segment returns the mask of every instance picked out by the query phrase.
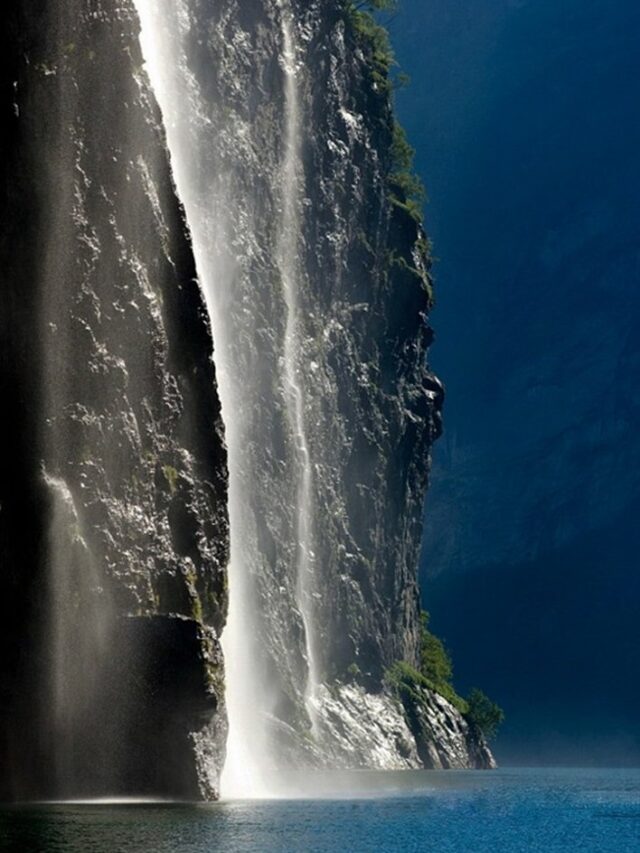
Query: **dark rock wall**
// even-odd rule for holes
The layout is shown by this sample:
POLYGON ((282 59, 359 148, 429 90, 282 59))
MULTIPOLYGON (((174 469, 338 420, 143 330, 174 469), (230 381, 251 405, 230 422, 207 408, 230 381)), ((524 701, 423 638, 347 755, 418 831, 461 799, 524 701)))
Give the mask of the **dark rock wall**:
POLYGON ((412 693, 402 692, 401 699, 411 733, 415 739, 417 752, 421 765, 427 769, 494 769, 496 764, 491 751, 483 734, 454 708, 448 700, 427 688, 419 686, 412 693))
MULTIPOLYGON (((225 340, 222 355, 233 390, 230 394, 234 439, 243 450, 234 470, 242 534, 233 563, 248 574, 252 635, 247 637, 247 652, 257 661, 254 692, 270 723, 276 725, 277 762, 317 760, 343 766, 419 766, 414 740, 410 758, 401 755, 396 743, 412 737, 393 698, 384 691, 384 670, 399 659, 417 664, 420 628, 417 571, 431 446, 440 432, 441 385, 428 368, 427 351, 433 335, 427 321, 432 302, 426 237, 405 206, 392 202, 394 118, 388 92, 376 76, 372 45, 338 2, 280 3, 275 0, 159 3, 155 32, 171 60, 165 82, 170 102, 189 103, 189 122, 182 111, 171 112, 181 167, 181 187, 193 226, 198 219, 197 244, 209 267, 208 284, 225 340), (300 453, 286 393, 286 278, 281 247, 291 236, 283 223, 287 188, 286 159, 292 120, 301 161, 295 185, 296 246, 296 377, 302 391, 304 428, 311 466, 312 531, 305 543, 314 572, 306 598, 296 588, 300 453), (305 695, 308 646, 304 629, 313 634, 319 687, 311 704, 305 695), (289 19, 296 66, 294 97, 287 86, 285 21, 289 19), (316 731, 310 736, 310 704, 317 711, 316 731)), ((475 763, 465 746, 451 762, 475 763)), ((451 725, 465 724, 450 707, 451 725)))
POLYGON ((0 796, 55 795, 49 786, 84 787, 88 773, 100 789, 192 796, 214 794, 216 772, 204 754, 222 761, 225 725, 217 638, 225 621, 227 544, 226 459, 212 357, 212 342, 182 211, 174 192, 160 115, 143 70, 132 4, 80 0, 70 3, 10 2, 2 9, 2 237, 1 384, 3 403, 0 515, 1 603, 0 638, 0 796), (103 708, 71 750, 89 752, 60 782, 51 781, 56 749, 50 699, 57 674, 54 587, 63 578, 81 646, 85 628, 81 610, 108 609, 113 650, 97 663, 108 683, 99 696, 103 708), (135 742, 145 727, 149 750, 138 750, 139 763, 115 762, 104 774, 89 765, 100 740, 135 742), (76 529, 56 529, 55 492, 63 493, 76 529), (185 659, 171 684, 158 676, 176 655, 185 659), (131 730, 118 732, 108 719, 124 715, 131 730), (91 590, 77 580, 91 572, 97 578, 91 590), (103 713, 105 701, 112 702, 113 715, 103 713))
POLYGON ((17 116, 15 83, 20 79, 21 61, 18 42, 21 26, 17 3, 2 13, 0 61, 2 65, 2 119, 0 123, 3 214, 3 225, 0 235, 2 259, 2 309, 0 315, 0 390, 2 400, 0 472, 0 541, 2 653, 0 657, 0 700, 2 704, 2 732, 0 736, 1 795, 6 798, 11 792, 11 781, 21 773, 29 777, 37 755, 38 742, 18 750, 13 746, 20 732, 33 727, 34 693, 33 629, 41 614, 37 569, 42 559, 46 502, 36 463, 36 432, 37 404, 34 398, 34 387, 39 381, 39 360, 36 352, 33 322, 37 309, 37 290, 33 285, 37 272, 36 236, 40 220, 36 186, 26 178, 32 171, 36 153, 27 147, 25 130, 17 116))
POLYGON ((305 328, 312 365, 318 365, 307 381, 318 391, 310 397, 311 442, 322 465, 317 494, 319 562, 329 595, 323 595, 321 613, 328 676, 344 678, 349 666, 355 665, 375 683, 394 660, 416 660, 418 644, 419 604, 416 570, 422 531, 420 508, 426 491, 431 447, 440 432, 441 385, 427 366, 427 350, 433 336, 427 320, 431 307, 430 262, 422 229, 404 208, 392 203, 389 176, 396 166, 392 157, 394 116, 387 91, 376 82, 371 45, 340 12, 339 3, 323 3, 309 11, 300 3, 301 24, 313 33, 305 47, 304 64, 314 69, 304 87, 311 132, 305 135, 304 156, 306 191, 311 200, 305 224, 305 263, 309 273, 309 305, 305 328))
MULTIPOLYGON (((47 4, 31 1, 5 4, 2 14, 3 310, 0 315, 1 387, 5 408, 0 478, 0 673, 0 797, 126 793, 214 797, 224 750, 223 671, 217 639, 226 619, 227 473, 209 330, 184 219, 173 187, 160 115, 143 69, 132 3, 91 0, 47 4)), ((224 355, 237 365, 236 419, 242 421, 242 508, 251 520, 243 531, 259 617, 246 648, 258 658, 291 759, 315 749, 313 759, 354 766, 465 766, 479 762, 456 711, 427 696, 429 723, 410 731, 397 702, 384 688, 384 669, 397 660, 417 663, 420 621, 416 574, 431 445, 440 432, 441 385, 428 368, 430 280, 424 233, 404 207, 390 200, 393 120, 389 99, 372 74, 372 48, 333 1, 292 4, 302 116, 298 375, 305 390, 304 418, 313 468, 314 567, 313 622, 319 649, 323 735, 311 750, 304 704, 305 630, 295 602, 295 442, 282 391, 283 308, 282 271, 277 269, 285 124, 280 3, 193 3, 187 56, 216 137, 204 161, 190 164, 203 189, 202 211, 226 220, 210 255, 232 272, 225 319, 234 340, 224 355), (461 740, 439 741, 443 727, 462 731, 461 740), (439 755, 427 760, 427 741, 439 755), (399 741, 412 743, 400 756, 399 741)))

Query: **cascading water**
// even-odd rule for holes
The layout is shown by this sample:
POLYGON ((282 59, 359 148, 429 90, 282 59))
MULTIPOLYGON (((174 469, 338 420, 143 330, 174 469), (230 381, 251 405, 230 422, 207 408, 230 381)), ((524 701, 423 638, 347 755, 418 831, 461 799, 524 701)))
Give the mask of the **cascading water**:
POLYGON ((426 366, 430 289, 426 240, 405 197, 389 83, 376 29, 364 25, 361 4, 314 0, 53 0, 23 0, 3 6, 6 236, 0 247, 5 275, 1 383, 14 422, 5 432, 18 464, 2 464, 0 535, 3 644, 0 650, 0 798, 147 796, 215 800, 226 749, 222 794, 247 797, 286 792, 289 769, 417 766, 442 741, 447 764, 462 760, 465 723, 425 690, 419 708, 401 708, 386 677, 398 661, 418 664, 420 629, 416 573, 429 449, 438 432, 441 388, 426 366))
POLYGON ((299 251, 301 240, 302 169, 301 160, 302 117, 298 79, 301 69, 297 53, 292 12, 285 0, 279 0, 282 17, 283 51, 282 61, 285 78, 285 136, 281 186, 282 198, 282 212, 277 254, 287 310, 284 344, 284 378, 288 412, 297 452, 298 485, 295 505, 297 545, 296 585, 297 601, 304 624, 308 670, 305 697, 307 708, 313 727, 317 729, 317 691, 320 681, 319 652, 317 644, 314 604, 316 589, 314 570, 313 515, 313 476, 311 455, 306 433, 305 397, 301 364, 305 351, 301 345, 300 303, 298 293, 303 274, 299 251))
POLYGON ((236 359, 237 336, 246 341, 248 331, 242 326, 243 314, 233 316, 239 309, 233 289, 238 264, 229 249, 230 235, 227 176, 217 169, 211 153, 219 143, 209 116, 209 107, 190 70, 188 42, 193 15, 189 2, 165 2, 161 0, 135 0, 141 23, 141 42, 147 69, 164 115, 175 180, 186 211, 191 230, 198 271, 204 287, 216 341, 217 371, 228 450, 229 477, 230 563, 229 568, 230 606, 223 641, 226 664, 226 701, 230 724, 223 784, 223 795, 257 797, 269 794, 268 770, 271 764, 265 718, 268 702, 255 652, 257 603, 251 573, 256 571, 252 546, 255 537, 248 514, 246 452, 251 443, 243 417, 247 414, 246 391, 239 373, 242 362, 236 359))
POLYGON ((221 653, 217 635, 225 621, 228 551, 226 454, 212 359, 212 340, 181 209, 171 177, 160 113, 142 68, 138 20, 131 0, 54 0, 44 6, 36 0, 22 0, 3 9, 4 77, 11 76, 14 102, 5 148, 4 222, 20 223, 0 247, 7 286, 2 293, 3 328, 10 329, 8 352, 3 331, 0 384, 16 388, 16 427, 23 461, 1 477, 0 550, 3 641, 0 646, 0 797, 14 799, 123 796, 128 795, 215 799, 226 734, 221 653), (20 508, 32 541, 26 546, 7 522, 20 508))
POLYGON ((227 796, 264 796, 280 789, 280 769, 308 766, 405 766, 413 760, 401 754, 407 726, 384 686, 385 670, 397 660, 418 661, 419 603, 415 578, 430 444, 438 429, 439 386, 426 369, 428 295, 423 236, 404 206, 392 203, 388 177, 392 165, 393 115, 363 34, 354 29, 344 7, 329 0, 135 0, 142 24, 141 44, 150 80, 162 109, 175 180, 191 232, 196 263, 212 323, 217 374, 228 448, 231 551, 229 571, 230 608, 223 638, 230 731, 221 791, 227 796))
POLYGON ((0 659, 12 695, 0 725, 0 786, 10 797, 129 794, 216 799, 226 736, 225 691, 230 728, 222 791, 227 796, 265 796, 281 790, 282 770, 304 767, 406 767, 419 763, 406 720, 386 685, 385 672, 397 661, 417 662, 420 630, 416 572, 429 449, 438 432, 441 388, 427 370, 429 287, 425 240, 394 178, 394 118, 374 42, 350 4, 319 0, 100 0, 54 0, 43 18, 37 0, 21 0, 8 15, 12 75, 4 89, 13 123, 6 169, 10 205, 19 226, 4 243, 11 327, 21 337, 9 347, 8 389, 19 375, 34 394, 13 396, 25 464, 9 468, 11 483, 3 485, 0 548, 22 572, 4 572, 1 590, 19 612, 3 611, 11 640, 0 659), (26 516, 34 523, 34 544, 27 554, 9 519, 26 516), (24 758, 19 728, 10 718, 32 724, 36 732, 24 758), (218 639, 224 628, 225 673, 218 639), (19 655, 35 659, 22 673, 19 655), (38 339, 33 357, 22 343, 38 339))
MULTIPOLYGON (((187 0, 176 4, 161 0, 136 0, 142 26, 142 47, 150 77, 163 112, 176 182, 190 225, 198 270, 205 291, 216 344, 216 364, 228 445, 231 555, 229 570, 230 610, 223 638, 230 731, 222 791, 229 796, 261 796, 273 790, 275 769, 283 763, 278 741, 283 704, 295 699, 312 729, 315 723, 316 691, 320 677, 314 618, 313 484, 311 454, 306 433, 301 310, 298 294, 305 274, 300 258, 303 176, 301 164, 302 115, 298 84, 300 72, 291 7, 279 0, 272 5, 273 24, 281 34, 280 54, 272 67, 280 78, 264 107, 280 127, 281 145, 271 153, 257 148, 255 124, 247 113, 252 97, 244 88, 247 70, 224 66, 224 36, 214 29, 225 25, 224 13, 209 8, 210 20, 198 21, 198 6, 187 0), (220 40, 222 60, 218 81, 233 93, 232 109, 202 74, 202 32, 220 40), (246 161, 257 162, 266 162, 266 180, 274 208, 261 211, 260 187, 246 186, 246 161), (287 509, 280 513, 268 504, 274 493, 287 509), (279 114, 274 114, 278 87, 284 100, 279 114)), ((231 49, 243 36, 236 32, 231 38, 231 49)))
MULTIPOLYGON (((108 682, 107 666, 110 654, 114 615, 112 604, 83 535, 71 492, 64 480, 45 474, 45 482, 50 492, 52 506, 48 544, 50 556, 48 592, 48 609, 49 667, 50 689, 47 713, 51 722, 51 742, 53 746, 53 787, 59 796, 77 795, 88 790, 83 787, 92 776, 92 764, 96 759, 96 748, 105 731, 100 698, 108 682)), ((102 774, 112 755, 101 754, 102 774)))

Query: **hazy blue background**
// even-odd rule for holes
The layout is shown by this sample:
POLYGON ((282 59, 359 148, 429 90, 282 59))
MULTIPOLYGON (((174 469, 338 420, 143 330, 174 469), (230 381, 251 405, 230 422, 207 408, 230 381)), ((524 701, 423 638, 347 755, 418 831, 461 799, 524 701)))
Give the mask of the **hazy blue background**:
POLYGON ((447 385, 446 435, 437 448, 423 568, 424 597, 436 631, 445 637, 454 657, 459 689, 478 684, 503 705, 509 717, 496 751, 502 761, 533 763, 640 763, 638 724, 640 658, 638 636, 640 589, 640 352, 638 274, 640 267, 640 4, 633 0, 400 0, 400 12, 390 25, 399 62, 412 78, 411 87, 398 95, 399 114, 417 151, 417 166, 429 189, 428 227, 435 244, 438 307, 432 318, 438 336, 431 361, 447 385))

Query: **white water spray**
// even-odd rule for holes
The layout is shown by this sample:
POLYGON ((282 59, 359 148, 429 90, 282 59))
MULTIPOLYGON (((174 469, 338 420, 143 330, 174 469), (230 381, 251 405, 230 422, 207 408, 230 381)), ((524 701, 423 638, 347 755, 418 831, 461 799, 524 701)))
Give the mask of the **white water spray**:
POLYGON ((248 651, 248 639, 253 637, 249 567, 250 555, 246 553, 245 503, 242 486, 243 449, 245 442, 240 414, 243 389, 234 374, 232 329, 228 321, 226 308, 233 300, 233 269, 221 266, 219 245, 225 239, 226 225, 215 202, 219 189, 216 176, 209 175, 211 186, 202 186, 197 155, 214 142, 206 116, 207 110, 190 72, 184 43, 190 20, 188 2, 168 2, 164 0, 135 0, 141 23, 141 45, 146 68, 164 117, 174 176, 179 195, 184 205, 192 236, 195 259, 212 324, 216 350, 216 369, 228 450, 230 545, 229 584, 230 604, 227 624, 222 639, 226 663, 226 701, 230 726, 225 767, 222 779, 222 795, 227 798, 269 797, 268 768, 270 763, 262 698, 259 693, 260 678, 252 655, 248 651))
POLYGON ((59 791, 74 790, 80 776, 87 744, 84 740, 93 723, 97 728, 96 710, 103 685, 105 665, 110 654, 109 641, 113 615, 110 599, 101 587, 101 578, 81 531, 79 519, 71 492, 63 479, 51 476, 45 470, 44 481, 50 492, 52 508, 49 536, 50 563, 49 568, 49 609, 48 642, 50 658, 49 674, 51 679, 48 711, 53 727, 53 741, 54 748, 52 774, 59 791))
MULTIPOLYGON (((252 291, 247 266, 255 263, 260 250, 254 236, 266 223, 252 221, 250 209, 256 202, 252 191, 237 204, 237 175, 217 153, 251 141, 252 128, 244 118, 217 111, 192 71, 194 11, 188 0, 135 0, 141 23, 141 45, 148 73, 163 114, 176 184, 187 214, 199 277, 203 285, 214 336, 218 384, 228 448, 231 557, 229 569, 230 610, 222 641, 226 663, 226 695, 230 728, 221 790, 224 798, 273 796, 280 756, 275 742, 277 690, 261 667, 265 607, 279 595, 281 612, 297 608, 303 620, 307 676, 303 692, 308 715, 314 727, 318 673, 318 660, 313 627, 313 576, 312 467, 305 425, 305 404, 301 366, 302 345, 298 291, 303 280, 299 256, 302 196, 301 141, 302 125, 293 14, 287 3, 275 0, 282 29, 281 65, 284 77, 283 141, 281 159, 271 174, 280 204, 272 266, 280 278, 286 315, 279 359, 266 376, 259 376, 260 360, 255 354, 257 323, 263 321, 256 306, 264 292, 252 291), (280 577, 281 588, 261 576, 260 529, 270 508, 252 506, 256 480, 262 473, 251 453, 257 442, 268 446, 275 440, 268 424, 256 419, 256 408, 269 388, 283 393, 288 429, 295 443, 291 476, 295 489, 293 542, 275 540, 293 560, 294 588, 290 590, 288 577, 280 577)), ((295 672, 296 649, 287 646, 287 631, 276 637, 273 653, 279 661, 292 657, 286 672, 295 672)), ((242 100, 241 80, 231 80, 242 100)), ((267 318, 267 335, 277 326, 267 318)), ((283 401, 273 401, 274 411, 283 401)))

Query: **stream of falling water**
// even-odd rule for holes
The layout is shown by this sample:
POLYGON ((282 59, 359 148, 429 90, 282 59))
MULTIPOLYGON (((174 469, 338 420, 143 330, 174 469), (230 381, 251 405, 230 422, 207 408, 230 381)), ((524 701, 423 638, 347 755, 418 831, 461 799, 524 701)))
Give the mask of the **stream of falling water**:
POLYGON ((306 429, 304 387, 300 362, 301 352, 301 329, 298 290, 303 275, 299 258, 301 222, 300 218, 302 179, 301 148, 302 121, 298 80, 299 68, 292 13, 286 0, 279 0, 282 18, 283 52, 283 68, 285 76, 285 142, 282 169, 282 216, 278 245, 278 261, 281 273, 287 311, 284 346, 284 376, 288 415, 296 444, 298 479, 296 506, 296 529, 297 537, 296 560, 296 596, 304 626, 308 672, 305 693, 305 701, 313 729, 317 730, 317 691, 319 683, 319 666, 314 614, 314 607, 313 486, 312 464, 306 429))
MULTIPOLYGON (((210 105, 190 66, 195 7, 190 0, 134 0, 141 21, 141 45, 146 68, 163 114, 175 181, 189 223, 196 262, 213 328, 217 376, 228 449, 230 542, 229 613, 222 640, 226 664, 226 698, 229 721, 227 756, 221 784, 223 798, 270 797, 278 783, 273 774, 279 758, 274 740, 275 692, 261 666, 260 643, 265 643, 263 609, 268 603, 259 577, 261 557, 255 526, 263 523, 252 512, 254 482, 263 472, 252 468, 251 449, 258 441, 270 446, 272 436, 255 432, 255 410, 265 392, 258 379, 242 371, 243 348, 251 347, 256 336, 255 295, 238 288, 240 226, 232 219, 235 199, 226 175, 217 173, 215 152, 234 137, 217 138, 210 105)), ((303 622, 307 678, 300 686, 313 730, 315 726, 318 659, 314 630, 312 467, 305 424, 305 400, 301 366, 301 310, 298 293, 304 279, 299 256, 302 196, 301 134, 302 128, 295 22, 288 0, 275 0, 274 8, 281 23, 281 63, 284 91, 281 162, 275 175, 280 201, 275 250, 271 264, 280 276, 285 313, 279 376, 268 379, 284 398, 288 428, 295 443, 293 529, 294 542, 290 543, 293 600, 289 612, 297 607, 303 622)), ((240 216, 249 217, 250 197, 240 207, 240 216)), ((290 650, 281 643, 276 654, 287 655, 290 650)), ((235 129, 235 133, 251 133, 249 128, 235 129)), ((271 589, 270 595, 289 593, 271 589)))
POLYGON ((204 186, 198 157, 213 142, 206 117, 207 108, 192 80, 185 48, 186 34, 190 24, 189 0, 134 0, 141 21, 141 45, 147 71, 163 114, 176 185, 189 223, 197 269, 204 291, 215 340, 216 370, 227 444, 229 475, 230 562, 229 569, 229 613, 222 641, 226 664, 226 702, 229 720, 227 756, 221 784, 223 797, 261 798, 270 795, 269 769, 272 763, 264 714, 265 697, 260 694, 261 677, 249 648, 255 633, 249 572, 251 554, 247 552, 245 523, 246 499, 242 492, 242 466, 246 440, 240 415, 242 389, 234 372, 233 347, 233 327, 228 318, 228 305, 233 304, 232 273, 214 262, 219 257, 218 242, 224 239, 225 225, 214 203, 219 190, 216 177, 207 173, 204 186))
MULTIPOLYGON (((48 629, 51 688, 48 698, 47 713, 52 725, 54 750, 50 772, 58 795, 77 794, 86 766, 86 756, 96 744, 92 739, 99 731, 101 724, 98 699, 105 680, 105 665, 109 658, 113 610, 110 599, 101 588, 101 578, 82 534, 72 495, 64 480, 50 475, 45 470, 44 481, 50 492, 52 508, 49 542, 51 556, 49 590, 50 623, 48 629)), ((104 763, 113 756, 100 756, 104 763)))

